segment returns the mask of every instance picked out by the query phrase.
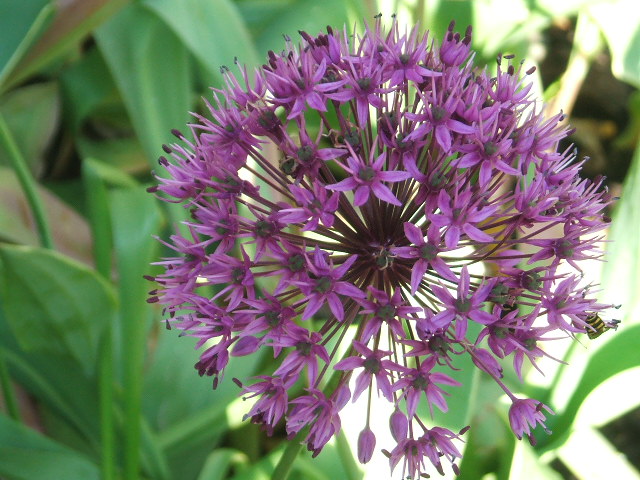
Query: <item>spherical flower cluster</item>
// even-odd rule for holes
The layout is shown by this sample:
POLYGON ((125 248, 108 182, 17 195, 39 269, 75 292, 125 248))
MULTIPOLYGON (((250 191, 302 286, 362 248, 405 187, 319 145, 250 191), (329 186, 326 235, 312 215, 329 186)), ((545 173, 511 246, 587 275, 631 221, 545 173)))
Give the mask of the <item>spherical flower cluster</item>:
MULTIPOLYGON (((281 54, 269 53, 268 62, 252 75, 241 67, 239 77, 225 70, 226 89, 213 91, 215 100, 190 128, 193 141, 174 131, 180 142, 163 148, 170 157, 159 160, 167 172, 153 189, 163 199, 185 205, 191 218, 166 244, 177 254, 158 263, 163 267, 150 301, 162 303, 170 326, 199 339, 197 347, 205 347, 195 368, 218 384, 231 357, 268 350, 276 365, 272 372, 243 383, 243 396, 256 400, 247 416, 271 433, 281 421, 290 437, 300 433, 314 455, 341 429, 340 409, 366 391, 394 404, 390 430, 397 444, 386 446, 392 468, 399 464, 413 479, 432 468, 442 473, 442 459, 454 463, 461 455, 454 442, 461 435, 437 426, 431 428, 418 415, 419 404, 445 411, 458 383, 447 374, 454 356, 467 355, 500 385, 513 403, 509 417, 516 436, 533 438, 531 429, 544 422, 546 406, 534 400, 517 398, 500 379, 507 358, 520 378, 525 360, 534 365, 545 353, 541 346, 547 339, 584 333, 590 316, 610 307, 597 302, 582 280, 581 261, 602 256, 596 245, 608 220, 602 212, 610 201, 602 179, 591 181, 579 178, 580 163, 572 150, 557 152, 559 141, 570 133, 560 114, 548 118, 531 97, 525 74, 506 57, 499 58, 495 77, 473 65, 470 28, 463 37, 450 27, 440 47, 416 28, 404 32, 394 20, 387 31, 379 20, 356 37, 330 29, 315 38, 301 31, 301 46, 289 45, 281 54), (565 261, 574 273, 557 269, 565 261)), ((358 443, 358 458, 365 463, 374 453, 377 438, 366 415, 358 443)))

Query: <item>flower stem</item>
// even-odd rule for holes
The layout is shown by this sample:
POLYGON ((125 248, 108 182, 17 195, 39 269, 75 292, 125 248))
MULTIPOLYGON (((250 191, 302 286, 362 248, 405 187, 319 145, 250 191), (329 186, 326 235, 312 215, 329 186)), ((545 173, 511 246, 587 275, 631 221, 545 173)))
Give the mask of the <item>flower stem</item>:
POLYGON ((305 434, 307 429, 302 429, 294 438, 290 440, 271 477, 271 480, 286 480, 290 474, 293 464, 299 453, 302 447, 302 439, 305 434))
POLYGON ((7 152, 10 163, 16 174, 26 197, 36 224, 42 246, 49 249, 53 249, 54 245, 51 231, 47 222, 43 205, 37 193, 35 182, 26 164, 26 162, 15 141, 1 113, 0 115, 0 144, 7 152))
MULTIPOLYGON (((106 280, 110 279, 112 265, 111 252, 113 247, 108 195, 106 186, 99 173, 99 163, 92 159, 84 159, 82 166, 82 172, 85 189, 87 193, 87 209, 89 222, 94 240, 93 244, 94 258, 96 269, 106 280)), ((111 323, 106 326, 103 336, 103 341, 100 352, 99 399, 101 447, 101 480, 113 480, 116 476, 116 457, 114 409, 114 360, 113 345, 114 325, 111 323)))
POLYGON ((20 421, 20 414, 15 392, 11 383, 11 379, 5 360, 4 351, 0 348, 0 389, 2 390, 4 403, 5 403, 8 416, 14 420, 20 421))

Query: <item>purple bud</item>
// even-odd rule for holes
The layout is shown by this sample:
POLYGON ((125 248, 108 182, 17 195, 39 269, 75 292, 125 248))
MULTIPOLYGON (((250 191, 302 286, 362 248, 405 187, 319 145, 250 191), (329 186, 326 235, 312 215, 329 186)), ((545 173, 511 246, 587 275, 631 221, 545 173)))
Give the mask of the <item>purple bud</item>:
POLYGON ((361 464, 365 464, 369 462, 373 454, 375 448, 376 442, 376 438, 374 434, 368 426, 362 431, 360 432, 358 440, 358 458, 361 464))
POLYGON ((334 400, 337 410, 341 410, 344 407, 351 397, 351 393, 347 385, 344 385, 335 392, 333 396, 334 400))
POLYGON ((253 353, 259 348, 260 344, 260 339, 253 336, 247 336, 239 339, 236 343, 232 351, 232 356, 245 356, 253 353))
POLYGON ((406 416, 400 410, 396 409, 390 418, 390 428, 393 438, 399 443, 403 440, 407 438, 408 428, 408 421, 406 416))
POLYGON ((486 349, 476 348, 472 357, 473 363, 482 370, 496 378, 503 378, 503 369, 493 355, 488 351, 486 349))

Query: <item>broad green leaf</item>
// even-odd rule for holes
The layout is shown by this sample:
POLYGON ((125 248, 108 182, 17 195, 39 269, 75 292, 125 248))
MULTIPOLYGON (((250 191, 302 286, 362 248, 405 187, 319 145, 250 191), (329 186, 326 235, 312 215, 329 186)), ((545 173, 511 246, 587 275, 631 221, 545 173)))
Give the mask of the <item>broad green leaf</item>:
POLYGON ((457 446, 463 454, 462 459, 459 464, 460 471, 459 480, 474 480, 478 478, 483 478, 485 473, 497 470, 498 478, 506 478, 512 461, 516 442, 516 438, 497 413, 495 407, 500 408, 504 407, 498 402, 489 400, 496 397, 492 392, 487 400, 480 403, 484 411, 477 410, 470 429, 463 438, 465 443, 457 446), (496 470, 496 463, 500 464, 496 470))
POLYGON ((180 129, 185 125, 192 102, 192 83, 188 52, 179 39, 161 20, 146 8, 134 2, 126 7, 96 31, 96 39, 120 91, 136 132, 152 166, 162 152, 161 147, 171 139, 170 131, 174 128, 180 129))
POLYGON ((111 221, 111 213, 109 207, 109 197, 107 187, 111 186, 126 187, 134 187, 138 184, 134 179, 117 168, 93 158, 87 158, 82 163, 82 174, 86 193, 88 216, 93 236, 94 258, 97 270, 106 278, 110 277, 112 263, 111 255, 113 244, 111 221))
POLYGON ((11 374, 11 378, 25 390, 38 403, 41 423, 50 427, 49 434, 69 446, 75 445, 77 450, 93 455, 98 450, 98 424, 97 397, 93 380, 88 378, 78 363, 71 358, 44 353, 24 352, 20 347, 7 322, 2 309, 0 309, 0 341, 3 358, 11 374))
MULTIPOLYGON (((152 420, 154 426, 162 431, 161 436, 163 448, 172 452, 182 452, 179 457, 186 455, 189 448, 199 441, 211 442, 220 436, 228 427, 227 417, 230 404, 239 397, 241 390, 231 379, 236 377, 245 383, 256 372, 262 357, 258 355, 231 358, 230 362, 225 371, 225 377, 216 390, 212 390, 210 378, 200 378, 193 367, 200 353, 194 349, 195 340, 190 338, 179 338, 175 331, 160 331, 157 349, 154 353, 154 362, 145 376, 144 404, 146 416, 152 420)), ((240 411, 232 423, 241 423, 242 416, 248 412, 252 402, 242 402, 240 411)))
MULTIPOLYGON (((122 102, 117 96, 117 90, 104 59, 97 48, 92 48, 62 72, 60 76, 61 90, 65 104, 65 115, 68 127, 73 133, 77 132, 90 115, 96 111, 99 107, 107 104, 111 101, 122 102)), ((116 117, 110 109, 108 117, 116 117)), ((108 119, 113 122, 113 118, 108 119)))
MULTIPOLYGON (((85 220, 67 204, 44 187, 39 187, 38 194, 43 198, 46 214, 50 222, 55 245, 61 253, 87 264, 91 263, 90 238, 89 230, 85 220)), ((26 198, 13 171, 6 168, 0 167, 0 190, 2 194, 0 205, 0 239, 14 243, 30 245, 38 245, 39 241, 34 231, 33 223, 26 198)))
POLYGON ((508 407, 506 403, 499 400, 504 394, 492 378, 483 373, 479 373, 473 404, 468 422, 471 428, 461 439, 466 443, 454 442, 463 454, 460 464, 461 473, 460 480, 474 480, 479 477, 481 473, 494 470, 497 457, 502 459, 500 466, 503 471, 508 471, 511 456, 516 438, 504 420, 508 407))
POLYGON ((525 441, 518 441, 516 444, 509 476, 509 480, 519 480, 525 478, 529 478, 538 480, 561 480, 562 476, 557 472, 540 460, 535 450, 525 441))
MULTIPOLYGON (((60 105, 58 90, 54 82, 30 85, 8 93, 3 97, 0 103, 0 111, 6 119, 10 130, 13 134, 17 146, 34 174, 40 173, 44 153, 59 125, 60 105)), ((8 165, 7 153, 0 148, 0 165, 8 165)))
MULTIPOLYGON (((475 50, 481 51, 484 61, 493 67, 496 54, 514 53, 520 60, 526 56, 531 42, 531 36, 542 30, 550 23, 551 19, 545 15, 535 15, 529 9, 531 2, 520 0, 505 2, 498 0, 486 0, 482 1, 473 1, 473 17, 470 23, 473 27, 472 45, 475 50)), ((459 28, 466 28, 466 24, 460 23, 459 28)), ((443 13, 448 13, 446 3, 443 13)))
MULTIPOLYGON (((453 19, 456 23, 456 30, 463 32, 468 25, 473 25, 474 30, 476 26, 473 22, 473 0, 462 0, 454 2, 443 0, 438 0, 425 3, 425 18, 419 19, 429 30, 431 35, 439 40, 441 40, 447 30, 448 26, 453 19)), ((482 2, 484 8, 486 9, 489 2, 482 2)), ((519 0, 514 4, 519 5, 519 0)))
POLYGON ((139 186, 138 182, 132 177, 119 169, 112 166, 111 164, 95 158, 88 158, 83 161, 83 167, 86 163, 86 170, 88 174, 100 179, 106 186, 110 187, 133 188, 139 186))
POLYGON ((35 245, 38 245, 38 238, 31 225, 30 218, 25 215, 20 216, 20 212, 24 212, 28 211, 28 206, 22 190, 13 170, 5 167, 0 167, 0 190, 2 193, 2 200, 0 203, 0 240, 7 242, 35 245))
POLYGON ((170 474, 167 459, 161 448, 159 438, 150 428, 145 418, 140 417, 141 427, 141 462, 142 470, 151 478, 158 480, 169 480, 174 477, 170 474))
POLYGON ((640 300, 638 294, 640 290, 640 237, 640 189, 640 144, 638 144, 629 170, 624 183, 621 198, 615 206, 609 239, 606 249, 606 262, 604 266, 602 286, 603 291, 601 296, 605 302, 623 305, 619 314, 624 318, 620 333, 624 334, 625 327, 629 322, 640 323, 640 300))
POLYGON ((229 0, 218 0, 214 2, 206 0, 184 0, 180 2, 169 0, 144 0, 143 4, 156 13, 173 31, 181 40, 195 58, 205 66, 211 78, 208 83, 213 83, 213 78, 220 77, 219 69, 223 65, 231 66, 237 56, 239 63, 253 67, 257 66, 260 58, 256 52, 249 32, 234 3, 229 0))
MULTIPOLYGON (((194 349, 196 340, 188 337, 179 337, 177 331, 162 329, 157 332, 158 338, 156 348, 153 354, 153 362, 144 377, 144 395, 143 399, 145 415, 150 421, 153 428, 163 431, 188 423, 191 417, 196 418, 201 417, 204 423, 204 410, 214 405, 218 406, 219 415, 223 418, 228 403, 236 398, 240 390, 232 381, 228 374, 217 390, 213 390, 210 379, 200 377, 194 367, 200 352, 194 349)), ((238 371, 230 363, 231 375, 243 377, 246 372, 238 371)), ((175 445, 171 445, 170 449, 179 448, 189 439, 184 438, 175 445)), ((148 283, 147 289, 155 288, 154 284, 148 283)), ((235 357, 231 360, 235 367, 235 357)))
MULTIPOLYGON (((300 454, 296 459, 291 477, 307 480, 325 480, 340 479, 349 480, 357 478, 364 478, 361 473, 357 471, 357 464, 352 476, 347 475, 347 473, 337 448, 333 441, 324 447, 321 453, 315 458, 311 458, 310 454, 306 453, 300 454)), ((381 471, 377 471, 375 478, 387 478, 381 471)), ((374 455, 380 455, 379 447, 374 455)), ((385 457, 385 467, 389 467, 385 457)))
POLYGON ((633 367, 640 366, 640 357, 637 347, 640 343, 640 325, 636 324, 612 334, 612 338, 591 356, 580 380, 564 411, 560 415, 547 417, 547 425, 555 434, 549 437, 539 436, 539 448, 546 449, 551 444, 561 444, 569 433, 577 412, 585 398, 599 385, 605 380, 622 371, 633 367))
MULTIPOLYGON (((41 68, 68 52, 80 41, 125 4, 128 0, 70 0, 62 2, 52 2, 57 8, 55 17, 44 33, 24 58, 15 68, 11 76, 7 81, 10 84, 17 84, 41 68)), ((7 15, 1 14, 0 16, 9 19, 13 19, 15 12, 23 9, 25 5, 33 2, 23 2, 19 0, 12 0, 10 4, 16 4, 7 15)))
POLYGON ((573 478, 590 479, 609 478, 613 479, 640 480, 640 472, 625 455, 618 451, 608 438, 596 429, 583 427, 572 432, 567 442, 557 450, 558 456, 576 476, 573 478), (594 452, 588 456, 584 452, 594 452))
POLYGON ((48 0, 37 0, 26 2, 22 0, 3 0, 0 4, 0 30, 2 34, 2 40, 0 44, 0 90, 2 92, 6 78, 25 53, 46 27, 47 23, 52 19, 54 12, 53 4, 48 0))
POLYGON ((260 58, 266 58, 267 50, 282 51, 285 46, 283 35, 288 35, 295 43, 299 42, 300 37, 297 31, 302 30, 310 34, 315 35, 325 30, 328 25, 340 30, 346 23, 348 28, 352 27, 348 24, 348 11, 346 2, 342 0, 327 0, 323 2, 318 2, 314 0, 300 0, 286 4, 265 24, 263 29, 256 38, 255 42, 261 50, 259 54, 260 58))
POLYGON ((612 71, 620 79, 640 88, 640 17, 636 14, 638 3, 634 0, 614 0, 616 1, 603 2, 590 6, 588 10, 593 19, 600 27, 609 47, 612 57, 612 71))
POLYGON ((99 471, 96 465, 83 455, 47 438, 23 425, 7 418, 4 414, 0 414, 0 477, 15 480, 51 480, 55 479, 76 480, 86 480, 99 479, 99 471))
POLYGON ((217 449, 208 456, 203 468, 196 480, 225 480, 231 468, 240 469, 247 466, 249 462, 247 456, 238 450, 226 448, 217 449))
MULTIPOLYGON (((263 0, 236 0, 235 3, 241 15, 248 27, 250 32, 254 38, 257 38, 268 25, 274 22, 279 15, 293 4, 296 0, 273 0, 266 2, 263 0)), ((258 52, 260 58, 266 57, 266 50, 263 52, 258 52)), ((255 42, 257 46, 260 43, 255 42)))
POLYGON ((108 67, 98 48, 91 49, 78 60, 62 72, 60 80, 62 96, 64 101, 66 126, 72 133, 81 158, 93 157, 131 174, 148 173, 149 164, 138 139, 133 135, 131 122, 108 67))
POLYGON ((97 139, 85 134, 82 131, 76 140, 79 153, 82 158, 97 158, 119 170, 128 176, 148 175, 149 167, 148 157, 140 143, 140 139, 134 136, 117 138, 103 138, 97 139))
MULTIPOLYGON (((71 360, 50 355, 38 354, 24 354, 19 348, 7 347, 4 354, 12 376, 33 398, 37 399, 43 420, 48 425, 52 425, 50 432, 51 437, 61 438, 66 445, 76 445, 78 449, 94 455, 98 448, 98 424, 97 397, 95 393, 95 386, 80 369, 79 365, 71 360), (57 416, 57 423, 65 425, 64 430, 57 428, 50 419, 57 416)), ((0 331, 7 336, 6 325, 0 325, 0 331)), ((8 340, 3 338, 3 343, 8 340)))
MULTIPOLYGON (((341 465, 346 475, 344 476, 349 480, 363 480, 364 474, 356 461, 357 449, 357 440, 350 445, 344 431, 342 429, 334 436, 338 458, 330 460, 334 460, 330 463, 335 466, 337 465, 341 465)), ((325 457, 327 457, 328 453, 325 453, 325 457)))
MULTIPOLYGON (((293 465, 291 473, 287 480, 321 480, 336 479, 345 480, 349 478, 344 471, 335 446, 333 442, 329 442, 323 449, 319 456, 314 459, 310 459, 310 453, 305 450, 297 456, 293 465)), ((247 469, 237 473, 230 479, 235 480, 267 480, 271 479, 277 463, 283 454, 284 448, 281 446, 272 451, 258 462, 247 469)), ((388 469, 383 472, 377 472, 376 478, 389 478, 388 469)), ((385 466, 389 467, 386 461, 385 466)))
POLYGON ((101 336, 106 324, 113 321, 116 306, 114 294, 109 285, 92 270, 58 253, 38 248, 9 246, 0 246, 0 258, 2 262, 2 271, 0 291, 4 313, 13 333, 24 350, 70 357, 79 363, 88 375, 94 369, 101 336))

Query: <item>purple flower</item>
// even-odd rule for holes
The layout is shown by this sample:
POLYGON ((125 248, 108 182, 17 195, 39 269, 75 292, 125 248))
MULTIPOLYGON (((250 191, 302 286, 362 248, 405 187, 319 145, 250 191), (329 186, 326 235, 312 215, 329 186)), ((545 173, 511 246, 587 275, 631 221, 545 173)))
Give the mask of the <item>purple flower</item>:
POLYGON ((441 411, 446 412, 448 409, 444 396, 446 392, 436 384, 438 383, 453 386, 460 386, 460 383, 446 375, 432 370, 436 363, 437 359, 435 356, 431 356, 422 362, 418 368, 401 368, 400 373, 401 377, 393 386, 394 391, 402 390, 402 396, 406 402, 408 414, 410 418, 415 415, 420 399, 424 392, 431 414, 433 414, 433 410, 432 405, 435 404, 441 411))
POLYGON ((438 207, 441 213, 427 213, 428 218, 436 227, 445 228, 445 244, 447 248, 454 248, 458 245, 463 234, 470 240, 474 242, 490 242, 494 240, 491 235, 480 229, 476 225, 496 213, 498 205, 479 206, 484 202, 483 195, 479 195, 477 189, 468 188, 462 192, 454 190, 451 195, 444 190, 440 190, 438 198, 438 207))
POLYGON ((320 221, 325 227, 332 228, 334 221, 334 212, 338 209, 339 193, 333 193, 329 195, 324 186, 316 182, 312 191, 300 187, 296 185, 291 185, 291 191, 297 202, 302 207, 288 208, 280 210, 279 220, 284 223, 306 223, 301 231, 311 231, 316 230, 320 221))
POLYGON ((302 368, 306 366, 308 371, 309 381, 311 385, 315 384, 318 373, 318 361, 321 360, 327 363, 331 362, 325 347, 319 344, 323 337, 318 332, 311 332, 301 327, 296 326, 284 335, 273 341, 273 345, 278 348, 289 347, 296 349, 290 352, 280 366, 274 373, 275 376, 281 376, 287 378, 296 378, 302 368))
POLYGON ((293 282, 306 297, 307 305, 301 317, 302 321, 311 318, 326 302, 337 320, 342 321, 344 317, 344 311, 343 304, 338 294, 349 296, 353 298, 362 298, 366 295, 359 289, 350 283, 340 280, 358 258, 353 255, 338 267, 334 268, 331 261, 327 262, 326 253, 317 247, 311 261, 307 259, 307 266, 311 276, 304 280, 293 282))
POLYGON ((383 182, 397 182, 411 178, 411 173, 392 170, 382 170, 386 159, 386 154, 383 153, 374 161, 368 163, 357 157, 352 156, 348 157, 348 166, 340 164, 342 167, 350 176, 336 184, 328 185, 326 189, 337 191, 346 191, 355 190, 353 202, 354 206, 360 206, 365 204, 369 198, 371 190, 377 198, 391 204, 398 206, 403 205, 383 182))
POLYGON ((388 360, 382 360, 383 357, 389 356, 392 352, 379 350, 373 351, 369 349, 361 343, 356 341, 353 345, 357 353, 362 356, 349 357, 337 363, 334 367, 335 370, 340 370, 351 371, 362 366, 363 370, 358 376, 355 383, 355 388, 352 399, 355 402, 362 392, 371 386, 372 379, 375 375, 378 389, 389 402, 393 402, 393 392, 391 386, 390 379, 392 376, 391 370, 395 369, 396 364, 388 360))
POLYGON ((404 229, 405 235, 409 241, 414 245, 411 247, 395 247, 391 252, 401 258, 409 258, 418 259, 413 268, 411 282, 411 293, 415 294, 419 287, 422 280, 429 269, 433 270, 443 278, 457 283, 457 278, 445 261, 438 257, 438 253, 443 250, 441 246, 441 240, 440 231, 434 224, 427 230, 427 237, 428 241, 425 241, 424 236, 420 228, 410 223, 404 223, 404 229))
POLYGON ((293 406, 287 418, 287 433, 291 437, 307 425, 312 424, 305 442, 315 458, 322 448, 330 439, 335 434, 340 430, 341 422, 338 414, 348 401, 350 394, 346 385, 338 388, 332 396, 328 397, 322 392, 316 389, 309 389, 309 394, 300 396, 290 402, 293 406))
POLYGON ((389 454, 390 465, 392 473, 399 462, 403 460, 402 478, 420 478, 421 474, 427 471, 424 462, 426 454, 423 443, 413 438, 405 438, 400 440, 396 446, 389 454))
POLYGON ((422 308, 403 305, 405 302, 399 289, 395 290, 391 298, 386 292, 371 287, 367 288, 376 302, 364 299, 357 299, 355 300, 363 306, 359 313, 364 315, 368 314, 370 315, 361 334, 361 341, 365 343, 373 336, 378 336, 382 325, 386 324, 390 332, 398 339, 404 338, 404 333, 401 321, 411 319, 413 314, 420 312, 422 308))
POLYGON ((495 317, 483 310, 484 303, 492 289, 496 279, 490 279, 484 282, 485 283, 474 291, 470 291, 470 277, 466 265, 462 270, 457 288, 457 295, 453 296, 448 289, 441 286, 433 286, 432 288, 435 294, 446 307, 432 318, 431 323, 441 328, 447 329, 448 325, 455 325, 455 334, 457 339, 461 339, 465 337, 467 326, 467 321, 471 320, 481 324, 491 323, 495 317))
POLYGON ((269 434, 272 434, 275 426, 285 414, 288 408, 288 397, 287 392, 292 385, 292 381, 284 382, 281 377, 260 376, 261 381, 249 386, 245 387, 243 393, 251 395, 243 396, 243 401, 258 396, 260 397, 245 417, 250 418, 253 423, 265 426, 269 434))
POLYGON ((509 419, 511 427, 515 435, 521 440, 524 435, 528 437, 531 444, 535 446, 535 438, 531 432, 539 423, 548 434, 549 432, 544 423, 546 418, 542 410, 546 410, 549 414, 555 414, 549 407, 533 399, 515 399, 509 410, 509 419))
MULTIPOLYGON (((459 435, 439 427, 427 428, 417 415, 420 405, 447 411, 447 395, 455 395, 455 356, 467 356, 511 398, 510 422, 519 439, 544 420, 541 403, 515 397, 501 379, 508 364, 519 378, 527 365, 537 367, 548 340, 594 332, 589 320, 612 306, 598 303, 582 277, 583 261, 600 258, 599 241, 608 221, 604 211, 612 201, 602 179, 582 180, 573 149, 556 150, 570 132, 561 113, 551 117, 536 106, 526 72, 512 64, 511 57, 499 58, 496 76, 473 64, 470 27, 462 37, 451 24, 440 47, 418 28, 403 29, 394 18, 387 30, 379 19, 359 35, 333 29, 316 36, 303 32, 299 48, 290 40, 282 53, 269 52, 267 62, 253 73, 241 67, 237 76, 225 70, 225 85, 189 127, 190 139, 175 130, 178 142, 167 147, 159 165, 167 171, 149 191, 186 209, 183 228, 162 242, 169 255, 157 262, 158 274, 148 302, 161 304, 169 326, 197 339, 197 347, 203 350, 195 368, 219 383, 231 356, 257 355, 266 351, 273 360, 243 395, 256 401, 247 416, 271 433, 284 421, 290 437, 308 427, 304 441, 315 456, 340 428, 340 410, 350 399, 373 393, 394 405, 389 425, 395 444, 388 453, 392 469, 401 463, 411 477, 435 470, 442 474, 444 460, 456 471, 459 435)), ((375 453, 375 437, 367 410, 358 444, 358 459, 366 463, 375 453)))

